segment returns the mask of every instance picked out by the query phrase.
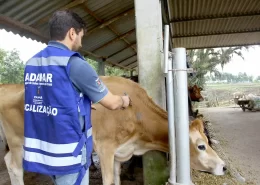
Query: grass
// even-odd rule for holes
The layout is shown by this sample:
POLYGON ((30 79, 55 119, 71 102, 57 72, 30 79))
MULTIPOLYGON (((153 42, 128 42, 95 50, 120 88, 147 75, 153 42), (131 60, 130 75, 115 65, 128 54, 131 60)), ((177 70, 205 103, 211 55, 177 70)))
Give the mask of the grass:
POLYGON ((223 107, 232 105, 235 106, 235 105, 233 97, 233 93, 237 92, 241 92, 247 95, 251 93, 256 95, 260 95, 260 83, 238 83, 234 84, 207 84, 202 92, 202 96, 208 100, 195 104, 195 107, 215 107, 219 106, 223 107))

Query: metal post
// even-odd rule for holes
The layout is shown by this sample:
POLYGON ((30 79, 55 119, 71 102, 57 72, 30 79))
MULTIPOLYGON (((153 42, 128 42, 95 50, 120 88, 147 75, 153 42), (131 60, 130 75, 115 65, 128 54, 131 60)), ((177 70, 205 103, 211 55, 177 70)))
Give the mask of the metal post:
MULTIPOLYGON (((169 50, 169 25, 165 25, 164 30, 164 73, 168 73, 168 66, 169 50)), ((172 69, 171 67, 170 69, 172 69)))
POLYGON ((174 99, 175 117, 176 139, 176 143, 177 165, 177 181, 178 183, 187 185, 190 184, 190 160, 189 137, 189 130, 188 107, 187 77, 186 54, 186 48, 173 48, 174 58, 173 66, 174 72, 174 99))
POLYGON ((98 63, 98 75, 103 76, 105 76, 105 59, 101 59, 103 60, 99 60, 98 63))
MULTIPOLYGON (((173 76, 172 71, 169 71, 167 75, 167 102, 168 120, 169 139, 169 144, 170 162, 170 176, 168 180, 168 182, 172 185, 176 183, 176 157, 175 134, 174 115, 174 106, 173 87, 173 76)), ((170 58, 168 62, 169 68, 170 69, 172 69, 172 58, 170 58)))
POLYGON ((176 183, 176 160, 175 141, 175 135, 174 116, 174 106, 173 87, 173 76, 172 67, 173 69, 172 61, 172 57, 169 57, 169 25, 165 25, 164 34, 164 73, 167 73, 166 82, 167 82, 166 87, 167 85, 167 101, 168 121, 168 130, 169 144, 170 164, 170 176, 168 180, 169 184, 170 185, 172 185, 176 183))

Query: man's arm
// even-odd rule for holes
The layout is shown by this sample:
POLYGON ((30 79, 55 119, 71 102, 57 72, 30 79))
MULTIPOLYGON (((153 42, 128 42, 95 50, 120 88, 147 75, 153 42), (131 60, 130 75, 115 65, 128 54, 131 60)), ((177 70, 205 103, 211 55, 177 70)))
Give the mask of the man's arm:
POLYGON ((113 95, 109 90, 107 94, 99 103, 105 107, 110 109, 113 110, 123 108, 127 108, 125 107, 129 106, 129 97, 127 96, 123 96, 113 95))
POLYGON ((128 107, 129 105, 129 97, 127 96, 120 96, 112 94, 103 83, 99 78, 97 74, 93 68, 85 61, 77 57, 72 57, 70 60, 70 78, 72 81, 75 87, 81 92, 88 96, 93 103, 99 103, 105 107, 112 110, 128 107))

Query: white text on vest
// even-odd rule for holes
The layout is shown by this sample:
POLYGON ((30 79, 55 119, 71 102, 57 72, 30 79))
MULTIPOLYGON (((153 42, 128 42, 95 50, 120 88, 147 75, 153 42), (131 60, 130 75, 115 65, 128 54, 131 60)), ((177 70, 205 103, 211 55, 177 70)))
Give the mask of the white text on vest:
POLYGON ((57 116, 58 112, 58 109, 57 108, 53 108, 50 106, 34 105, 29 104, 25 104, 25 111, 33 112, 44 113, 48 115, 50 115, 57 116))

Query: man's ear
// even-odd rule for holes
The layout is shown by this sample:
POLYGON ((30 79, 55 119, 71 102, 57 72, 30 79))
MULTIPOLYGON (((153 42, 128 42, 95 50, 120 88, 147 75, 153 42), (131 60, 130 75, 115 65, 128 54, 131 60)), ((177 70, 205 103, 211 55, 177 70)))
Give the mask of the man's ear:
POLYGON ((70 28, 68 31, 68 33, 67 33, 70 39, 73 40, 74 40, 77 34, 76 33, 75 29, 74 28, 70 28))

